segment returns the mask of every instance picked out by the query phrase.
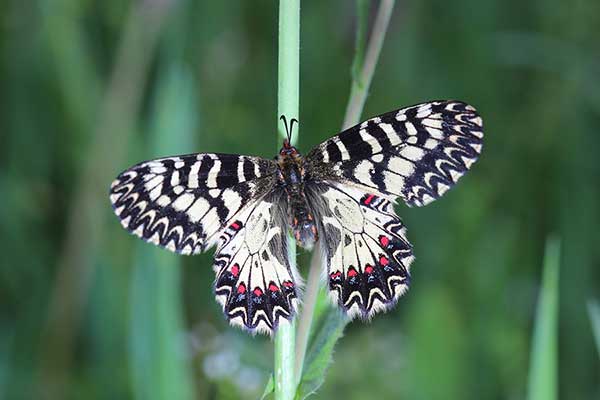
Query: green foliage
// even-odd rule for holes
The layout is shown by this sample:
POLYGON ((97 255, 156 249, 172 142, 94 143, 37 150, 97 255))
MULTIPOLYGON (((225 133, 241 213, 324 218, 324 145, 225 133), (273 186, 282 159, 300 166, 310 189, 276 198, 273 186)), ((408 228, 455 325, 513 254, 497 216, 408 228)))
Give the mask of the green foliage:
POLYGON ((338 340, 342 337, 344 328, 347 324, 347 319, 338 309, 330 314, 326 314, 319 322, 313 324, 313 334, 308 349, 301 379, 297 389, 296 399, 304 399, 316 392, 325 380, 327 369, 332 360, 332 356, 334 348, 338 340))
MULTIPOLYGON (((180 257, 144 243, 137 243, 136 248, 131 286, 130 339, 132 386, 135 399, 191 399, 195 397, 190 361, 185 356, 186 341, 183 334, 184 328, 182 317, 181 290, 181 267, 180 257)), ((193 145, 193 132, 197 126, 194 111, 196 103, 192 80, 188 71, 176 63, 170 62, 158 87, 151 126, 150 145, 152 154, 175 154, 184 152, 193 145)))
POLYGON ((262 400, 268 399, 273 394, 275 389, 275 385, 274 381, 273 374, 271 374, 265 386, 261 399, 262 400))
POLYGON ((528 395, 528 400, 553 400, 558 398, 557 390, 558 386, 558 315, 559 293, 560 245, 559 239, 552 238, 547 241, 544 262, 543 275, 540 294, 538 300, 534 330, 529 372, 528 395))
MULTIPOLYGON (((136 398, 178 384, 195 398, 257 399, 273 367, 273 343, 269 338, 253 337, 228 326, 212 294, 211 254, 180 258, 159 252, 123 231, 110 209, 107 193, 111 178, 134 163, 157 156, 203 151, 242 153, 272 158, 277 114, 277 6, 269 2, 134 1, 8 0, 0 4, 0 253, 0 398, 136 398), (169 5, 168 9, 145 7, 163 15, 141 13, 139 5, 169 5)), ((364 117, 433 98, 458 98, 474 104, 483 115, 486 135, 482 157, 467 176, 442 199, 424 208, 397 207, 416 253, 411 288, 394 309, 368 323, 348 323, 326 373, 325 382, 311 398, 359 400, 369 398, 522 398, 528 391, 530 371, 528 355, 533 353, 536 308, 544 246, 550 231, 562 239, 556 376, 546 387, 567 400, 597 397, 599 371, 597 302, 600 289, 600 249, 597 245, 600 198, 598 157, 600 104, 597 52, 599 2, 591 0, 546 3, 511 0, 451 2, 398 0, 366 103, 364 117)), ((339 131, 349 91, 356 30, 354 1, 302 2, 300 92, 301 152, 339 131)), ((318 302, 305 367, 314 379, 330 359, 329 349, 319 352, 331 308, 318 302)), ((306 278, 309 255, 299 251, 301 273, 306 278)), ((307 393, 315 387, 305 379, 300 385, 307 393)))
POLYGON ((463 357, 468 347, 465 332, 465 325, 468 321, 450 295, 447 289, 434 285, 428 291, 428 296, 418 300, 407 317, 407 329, 410 340, 406 343, 406 363, 411 366, 403 377, 401 382, 405 384, 409 381, 415 382, 403 390, 406 398, 417 399, 458 399, 467 397, 466 388, 469 377, 464 373, 467 369, 467 360, 463 357), (437 377, 432 385, 432 377, 437 377))
POLYGON ((592 300, 594 301, 589 301, 588 306, 588 311, 596 344, 596 349, 597 347, 599 358, 600 356, 600 303, 596 300, 592 300))
POLYGON ((368 24, 369 18, 369 9, 371 4, 371 0, 356 0, 356 24, 355 47, 355 54, 351 69, 352 79, 360 87, 362 86, 362 82, 360 82, 360 75, 364 62, 366 48, 368 24))
POLYGON ((134 397, 138 399, 166 399, 170 398, 193 399, 193 386, 189 362, 185 357, 185 337, 182 333, 180 294, 180 264, 175 256, 150 247, 146 244, 139 244, 133 271, 131 294, 131 305, 130 340, 132 385, 134 397))

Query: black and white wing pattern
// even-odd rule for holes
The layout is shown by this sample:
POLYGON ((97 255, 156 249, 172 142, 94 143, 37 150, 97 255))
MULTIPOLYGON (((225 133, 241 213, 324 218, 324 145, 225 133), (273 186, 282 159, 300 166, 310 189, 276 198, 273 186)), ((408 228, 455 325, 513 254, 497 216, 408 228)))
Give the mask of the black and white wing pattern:
POLYGON ((434 101, 391 112, 368 120, 335 136, 313 149, 304 159, 286 141, 277 161, 248 156, 206 153, 163 158, 141 163, 121 173, 111 185, 110 201, 124 228, 148 242, 182 254, 196 254, 217 245, 214 264, 216 296, 230 322, 252 332, 272 333, 277 326, 293 317, 298 301, 297 292, 300 281, 297 271, 289 264, 287 253, 287 234, 290 226, 296 226, 295 215, 306 216, 305 223, 316 238, 318 234, 324 254, 331 297, 350 315, 368 319, 392 306, 407 289, 410 281, 409 268, 414 256, 404 226, 394 210, 393 203, 399 196, 410 206, 423 206, 438 198, 454 185, 478 158, 482 147, 482 121, 473 107, 459 101, 434 101))
POLYGON ((140 163, 121 173, 111 185, 110 198, 114 210, 124 228, 148 242, 182 254, 198 254, 215 244, 218 238, 217 234, 249 202, 259 198, 271 189, 274 184, 276 165, 271 161, 255 157, 207 153, 163 158, 140 163))
POLYGON ((295 311, 296 281, 286 257, 286 225, 278 204, 267 199, 273 195, 277 168, 275 162, 256 157, 222 154, 193 154, 159 159, 141 163, 121 173, 111 185, 110 198, 115 212, 127 230, 148 242, 182 254, 197 254, 217 244, 214 266, 217 276, 215 283, 216 296, 230 322, 252 332, 270 332, 284 319, 291 319, 295 311))
POLYGON ((310 198, 315 207, 321 235, 321 246, 327 267, 327 281, 329 285, 331 299, 337 304, 352 318, 358 316, 364 319, 370 319, 375 313, 386 310, 396 304, 397 300, 408 288, 410 279, 409 268, 413 258, 412 247, 406 238, 406 230, 401 220, 395 215, 392 203, 383 197, 365 192, 355 187, 339 183, 318 184, 311 189, 310 198))
POLYGON ((391 198, 401 197, 409 206, 423 206, 440 197, 455 184, 477 159, 481 151, 483 134, 482 120, 473 107, 460 101, 433 101, 390 112, 370 119, 335 136, 313 149, 307 156, 311 175, 320 180, 335 180, 359 185, 368 191, 379 193, 391 198))
POLYGON ((271 333, 277 328, 278 324, 292 318, 297 304, 296 284, 301 281, 296 270, 291 268, 288 259, 286 205, 286 200, 276 193, 272 193, 239 214, 224 232, 216 252, 214 268, 217 275, 215 287, 217 299, 223 306, 224 312, 232 324, 240 326, 252 332, 271 333))
POLYGON ((406 231, 400 219, 395 213, 392 203, 400 196, 408 206, 423 206, 440 197, 455 184, 477 159, 482 149, 482 120, 472 106, 458 101, 433 101, 384 114, 366 121, 335 136, 313 149, 307 156, 308 173, 316 183, 310 198, 321 219, 320 239, 326 261, 330 293, 335 302, 351 316, 367 318, 394 305, 398 299, 408 288, 410 278, 409 267, 413 259, 412 248, 406 237, 406 231))

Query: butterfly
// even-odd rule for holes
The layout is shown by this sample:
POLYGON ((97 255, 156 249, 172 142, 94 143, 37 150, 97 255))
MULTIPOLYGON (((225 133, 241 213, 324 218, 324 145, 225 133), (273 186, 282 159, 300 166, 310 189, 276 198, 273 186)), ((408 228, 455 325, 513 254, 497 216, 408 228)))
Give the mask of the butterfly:
POLYGON ((404 225, 394 210, 395 201, 400 198, 409 206, 424 206, 437 199, 450 189, 478 158, 482 148, 483 131, 481 118, 473 107, 460 101, 432 101, 382 114, 346 130, 320 144, 303 156, 289 141, 294 120, 278 155, 272 160, 247 155, 202 153, 162 158, 140 163, 122 172, 111 184, 110 201, 123 227, 146 241, 180 254, 198 254, 216 245, 213 268, 216 274, 214 291, 226 317, 231 323, 252 332, 271 333, 282 323, 292 319, 297 308, 301 278, 288 259, 288 232, 292 232, 299 246, 309 249, 319 241, 326 270, 325 278, 332 301, 351 317, 369 319, 376 313, 390 309, 407 290, 410 282, 409 268, 414 258, 404 225))

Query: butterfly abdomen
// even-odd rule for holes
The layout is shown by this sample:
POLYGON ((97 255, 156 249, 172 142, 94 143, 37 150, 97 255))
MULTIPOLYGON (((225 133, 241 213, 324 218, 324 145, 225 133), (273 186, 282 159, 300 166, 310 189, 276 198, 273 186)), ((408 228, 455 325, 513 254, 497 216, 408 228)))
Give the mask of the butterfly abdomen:
POLYGON ((290 226, 298 245, 307 249, 312 249, 313 245, 318 239, 318 234, 314 218, 310 211, 304 190, 305 182, 305 170, 304 166, 305 160, 294 147, 285 144, 281 150, 278 158, 279 172, 279 183, 286 193, 287 197, 288 213, 290 226))
POLYGON ((288 200, 289 208, 289 213, 291 217, 290 225, 297 243, 302 247, 311 250, 318 238, 318 234, 313 215, 309 210, 307 201, 303 190, 298 190, 300 191, 290 193, 288 200))

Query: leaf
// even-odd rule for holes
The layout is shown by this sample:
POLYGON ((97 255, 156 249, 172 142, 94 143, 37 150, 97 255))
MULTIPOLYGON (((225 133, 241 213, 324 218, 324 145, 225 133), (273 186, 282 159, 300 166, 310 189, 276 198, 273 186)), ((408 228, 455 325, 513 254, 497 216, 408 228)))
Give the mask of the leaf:
POLYGON ((269 374, 269 379, 266 385, 263 393, 260 399, 260 400, 264 400, 268 398, 274 391, 275 387, 274 386, 274 378, 273 374, 269 374))
POLYGON ((557 352, 558 330, 558 314, 560 247, 560 241, 556 238, 549 238, 546 244, 541 292, 539 296, 535 320, 529 374, 528 392, 527 399, 532 400, 557 400, 557 352))
POLYGON ((314 393, 324 382, 326 370, 331 362, 334 346, 343 334, 343 331, 348 322, 347 318, 340 310, 331 308, 326 312, 324 312, 319 324, 315 328, 306 358, 300 383, 297 388, 296 399, 304 399, 314 393))
POLYGON ((590 300, 588 303, 588 312, 590 320, 592 327, 592 331, 594 336, 599 357, 600 357, 600 303, 596 300, 590 300))

